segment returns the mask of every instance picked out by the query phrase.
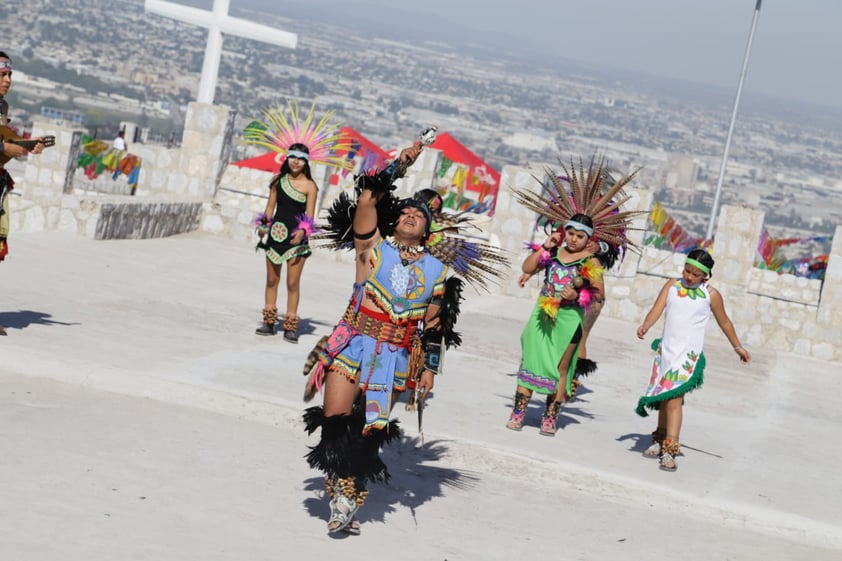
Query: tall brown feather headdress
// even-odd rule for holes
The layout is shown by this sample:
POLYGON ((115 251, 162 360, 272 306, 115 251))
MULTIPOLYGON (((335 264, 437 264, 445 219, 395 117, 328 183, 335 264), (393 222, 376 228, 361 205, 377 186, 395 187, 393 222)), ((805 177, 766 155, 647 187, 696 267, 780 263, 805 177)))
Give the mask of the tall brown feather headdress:
POLYGON ((560 229, 574 214, 583 214, 592 218, 594 230, 593 237, 608 244, 615 252, 624 253, 628 248, 639 249, 627 236, 632 218, 645 211, 623 211, 621 206, 632 198, 623 190, 636 176, 638 169, 614 181, 609 174, 603 157, 593 156, 586 170, 581 159, 577 168, 571 159, 569 168, 559 159, 563 175, 548 167, 544 168, 550 181, 545 182, 536 177, 543 187, 541 193, 523 189, 514 191, 514 197, 520 203, 560 229))

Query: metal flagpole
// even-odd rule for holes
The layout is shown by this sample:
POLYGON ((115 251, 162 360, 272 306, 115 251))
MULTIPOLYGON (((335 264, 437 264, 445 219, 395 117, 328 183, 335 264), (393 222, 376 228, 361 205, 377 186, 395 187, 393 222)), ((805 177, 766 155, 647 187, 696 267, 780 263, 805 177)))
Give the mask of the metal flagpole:
POLYGON ((733 133, 734 129, 744 81, 747 71, 750 54, 757 22, 761 6, 762 0, 757 0, 742 67, 728 131, 714 198, 707 231, 705 238, 705 246, 709 245, 713 238, 714 226, 720 202, 721 192, 723 182, 733 133))

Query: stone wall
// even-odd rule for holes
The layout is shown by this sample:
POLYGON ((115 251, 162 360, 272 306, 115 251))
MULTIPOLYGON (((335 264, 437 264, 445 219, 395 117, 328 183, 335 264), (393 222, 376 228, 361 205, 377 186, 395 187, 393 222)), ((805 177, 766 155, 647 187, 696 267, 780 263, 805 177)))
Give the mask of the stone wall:
POLYGON ((75 166, 80 131, 54 125, 43 120, 33 123, 33 136, 50 134, 56 136, 56 144, 39 155, 30 155, 25 162, 14 162, 8 167, 17 181, 16 195, 13 199, 14 211, 10 215, 12 231, 60 230, 99 239, 160 237, 195 230, 199 227, 204 202, 213 200, 229 147, 233 123, 232 114, 224 107, 194 103, 188 107, 182 146, 177 149, 132 143, 129 150, 142 160, 136 197, 131 197, 124 177, 113 180, 106 173, 93 181, 87 180, 75 166))
MULTIPOLYGON (((12 162, 7 166, 19 183, 11 199, 11 231, 58 230, 95 238, 160 236, 198 228, 206 232, 243 241, 254 240, 253 218, 264 210, 271 173, 220 165, 226 158, 233 119, 227 108, 195 103, 190 105, 181 149, 137 145, 130 148, 143 159, 137 198, 118 194, 98 193, 72 188, 67 171, 74 169, 72 148, 75 131, 37 122, 32 133, 56 135, 56 146, 23 162, 12 162)), ((765 215, 753 209, 724 206, 720 213, 713 256, 717 260, 712 282, 724 295, 727 310, 745 344, 755 348, 766 346, 820 359, 842 362, 842 227, 837 227, 824 282, 755 269, 754 260, 765 215)), ((526 240, 542 242, 545 235, 534 231, 535 216, 515 202, 511 188, 541 188, 534 176, 543 177, 544 165, 529 167, 505 166, 494 218, 477 234, 511 254, 513 268, 495 292, 531 300, 536 297, 540 279, 532 278, 525 289, 517 285, 526 240)), ((606 277, 607 299, 603 314, 636 323, 642 320, 666 279, 679 275, 685 256, 646 247, 639 253, 631 253, 606 277)), ((433 186, 442 153, 427 149, 398 185, 397 196, 405 197, 419 189, 433 186)), ((641 210, 629 239, 641 246, 652 197, 652 192, 628 190, 633 197, 626 210, 641 210)), ((327 184, 328 169, 315 165, 312 172, 321 191, 320 208, 328 207, 340 190, 327 184)), ((711 321, 711 337, 722 337, 718 327, 711 321)), ((335 254, 337 259, 345 260, 347 255, 335 254)))

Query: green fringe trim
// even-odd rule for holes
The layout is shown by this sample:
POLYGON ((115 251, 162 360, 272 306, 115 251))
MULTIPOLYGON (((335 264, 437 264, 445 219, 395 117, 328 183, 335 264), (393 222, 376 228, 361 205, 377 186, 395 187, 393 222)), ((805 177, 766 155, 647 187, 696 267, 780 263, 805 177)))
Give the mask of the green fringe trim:
MULTIPOLYGON (((639 399, 635 412, 642 417, 647 417, 648 413, 645 409, 655 410, 659 410, 661 403, 674 398, 679 397, 696 389, 702 386, 704 381, 704 372, 706 365, 706 359, 703 351, 700 355, 690 379, 679 387, 657 395, 658 396, 644 396, 639 399)), ((652 350, 657 350, 660 344, 661 339, 655 339, 651 345, 652 350)))

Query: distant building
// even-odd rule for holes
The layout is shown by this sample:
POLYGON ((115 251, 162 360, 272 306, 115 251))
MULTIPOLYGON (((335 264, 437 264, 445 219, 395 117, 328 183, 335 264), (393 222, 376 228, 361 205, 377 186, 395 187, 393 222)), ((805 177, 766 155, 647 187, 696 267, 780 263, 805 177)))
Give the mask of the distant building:
POLYGON ((41 116, 61 124, 79 125, 83 125, 84 117, 81 112, 71 110, 54 108, 55 107, 42 106, 40 112, 41 116))
POLYGON ((549 150, 554 152, 558 152, 558 147, 552 134, 541 131, 520 131, 502 139, 504 144, 517 148, 538 151, 549 150))
POLYGON ((692 189, 695 185, 698 172, 698 164, 693 157, 681 154, 674 154, 669 154, 667 162, 668 166, 668 172, 665 181, 666 188, 673 188, 692 189))

